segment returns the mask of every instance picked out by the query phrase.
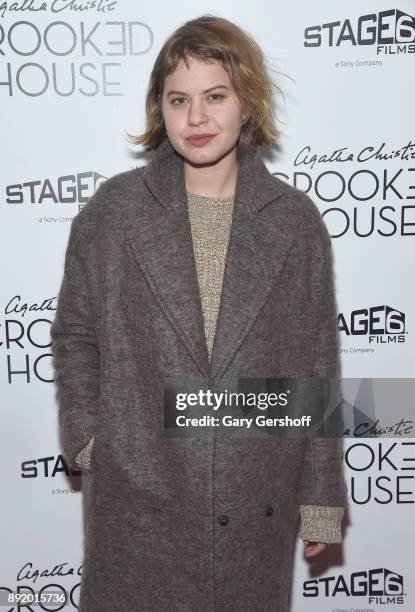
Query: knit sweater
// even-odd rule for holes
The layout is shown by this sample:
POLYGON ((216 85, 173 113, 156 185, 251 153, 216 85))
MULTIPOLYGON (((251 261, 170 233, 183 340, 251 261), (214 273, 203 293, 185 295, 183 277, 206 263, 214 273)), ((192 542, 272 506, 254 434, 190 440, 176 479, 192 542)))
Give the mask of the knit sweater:
POLYGON ((220 302, 227 249, 229 240, 234 202, 234 198, 213 198, 187 192, 189 217, 193 243, 193 250, 195 258, 202 308, 206 341, 210 359, 212 350, 220 302))
MULTIPOLYGON (((198 194, 187 192, 188 210, 202 309, 206 342, 210 359, 213 345, 220 302, 226 257, 228 247, 234 207, 234 197, 223 198, 202 196, 198 194)), ((345 508, 334 506, 300 505, 300 535, 304 541, 309 541, 333 543, 342 541, 341 522, 345 508)), ((77 454, 76 461, 81 468, 86 469, 90 467, 91 452, 95 437, 95 433, 87 445, 77 454)))

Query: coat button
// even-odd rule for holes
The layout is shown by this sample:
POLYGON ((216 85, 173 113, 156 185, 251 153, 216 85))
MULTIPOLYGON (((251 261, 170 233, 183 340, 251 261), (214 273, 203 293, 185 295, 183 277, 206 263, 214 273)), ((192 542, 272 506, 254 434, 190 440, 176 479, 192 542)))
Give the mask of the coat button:
POLYGON ((220 525, 225 526, 229 523, 229 517, 226 515, 221 515, 218 517, 218 521, 220 525))
POLYGON ((266 511, 265 509, 265 513, 267 516, 271 516, 273 513, 273 507, 271 506, 267 506, 266 511))

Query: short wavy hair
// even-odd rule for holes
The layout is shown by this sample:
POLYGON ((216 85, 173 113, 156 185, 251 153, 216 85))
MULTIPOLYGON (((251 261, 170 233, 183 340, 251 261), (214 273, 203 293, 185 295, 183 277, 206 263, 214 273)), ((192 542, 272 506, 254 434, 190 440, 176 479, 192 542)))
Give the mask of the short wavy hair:
POLYGON ((131 142, 138 145, 143 145, 146 151, 155 150, 167 136, 160 104, 165 77, 173 72, 182 59, 189 68, 187 57, 191 57, 208 62, 213 59, 221 63, 228 75, 237 97, 242 104, 244 119, 238 143, 238 152, 241 153, 256 146, 275 144, 279 135, 279 130, 276 125, 272 110, 273 88, 280 89, 270 77, 268 63, 260 47, 250 34, 229 20, 209 14, 206 14, 186 22, 170 35, 162 47, 157 57, 151 73, 146 96, 146 128, 144 133, 136 135, 127 134, 131 142))

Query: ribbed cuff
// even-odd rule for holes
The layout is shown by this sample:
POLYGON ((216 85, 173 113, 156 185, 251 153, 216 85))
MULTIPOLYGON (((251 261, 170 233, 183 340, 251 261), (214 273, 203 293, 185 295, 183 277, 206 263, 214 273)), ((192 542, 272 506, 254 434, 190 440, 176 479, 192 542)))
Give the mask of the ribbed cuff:
POLYGON ((338 543, 342 542, 341 522, 345 509, 342 507, 334 506, 300 505, 300 511, 301 521, 300 534, 301 538, 305 541, 321 542, 328 543, 338 543))
POLYGON ((82 469, 87 470, 90 468, 91 458, 92 447, 95 439, 95 435, 94 433, 87 445, 79 451, 75 458, 75 463, 82 469))

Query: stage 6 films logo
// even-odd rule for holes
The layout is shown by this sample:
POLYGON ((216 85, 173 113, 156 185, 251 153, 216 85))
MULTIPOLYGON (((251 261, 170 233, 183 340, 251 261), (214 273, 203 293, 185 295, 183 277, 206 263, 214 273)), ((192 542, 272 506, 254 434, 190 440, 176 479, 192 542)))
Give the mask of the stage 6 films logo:
POLYGON ((349 48, 359 46, 368 46, 376 49, 376 55, 393 55, 415 53, 415 17, 396 9, 383 11, 359 16, 356 23, 347 18, 341 21, 334 21, 305 28, 304 35, 304 47, 342 47, 349 48))
POLYGON ((92 170, 59 176, 55 178, 44 178, 24 181, 20 183, 6 185, 6 203, 12 205, 67 204, 77 203, 80 205, 85 204, 102 183, 106 181, 107 177, 92 170))
POLYGON ((364 570, 352 573, 348 576, 341 574, 338 576, 331 576, 323 578, 304 581, 303 586, 303 597, 334 597, 338 595, 349 597, 367 597, 367 603, 380 605, 393 604, 402 604, 406 595, 403 591, 403 576, 385 568, 375 568, 377 569, 364 570))
POLYGON ((405 342, 405 336, 407 332, 405 330, 405 313, 386 305, 373 306, 352 311, 348 317, 343 313, 339 313, 338 318, 338 327, 340 332, 344 332, 348 336, 368 336, 368 340, 370 344, 380 344, 401 343, 405 342))

